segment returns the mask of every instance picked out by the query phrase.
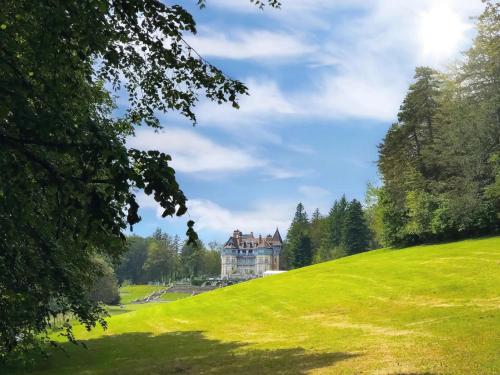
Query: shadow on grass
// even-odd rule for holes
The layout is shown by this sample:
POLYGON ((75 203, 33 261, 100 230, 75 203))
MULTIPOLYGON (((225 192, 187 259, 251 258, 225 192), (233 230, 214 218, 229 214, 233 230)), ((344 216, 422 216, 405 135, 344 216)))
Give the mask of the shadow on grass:
MULTIPOLYGON (((63 345, 68 355, 55 351, 48 360, 38 360, 30 373, 55 374, 304 374, 311 370, 325 367, 356 356, 356 354, 338 352, 330 353, 321 353, 309 352, 301 348, 279 349, 270 350, 249 348, 247 343, 225 342, 206 338, 201 331, 188 331, 163 334, 156 336, 145 333, 129 333, 98 338, 85 341, 88 350, 69 344, 63 345)), ((25 370, 17 369, 14 373, 29 373, 25 370)))

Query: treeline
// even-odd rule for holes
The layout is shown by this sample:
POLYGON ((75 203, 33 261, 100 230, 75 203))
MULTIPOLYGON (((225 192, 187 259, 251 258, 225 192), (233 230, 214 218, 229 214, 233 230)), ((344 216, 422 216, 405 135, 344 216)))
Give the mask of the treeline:
POLYGON ((366 251, 374 247, 372 238, 362 205, 355 199, 348 202, 344 195, 340 200, 335 201, 327 216, 322 216, 318 209, 315 210, 310 220, 301 202, 298 204, 294 218, 288 231, 281 256, 281 269, 299 268, 304 266, 366 251))
POLYGON ((398 122, 392 125, 379 147, 379 159, 378 164, 383 186, 370 192, 375 196, 374 204, 369 208, 372 220, 370 225, 378 241, 385 245, 407 245, 433 241, 448 240, 499 232, 500 216, 500 4, 489 4, 477 21, 477 35, 472 46, 466 53, 464 63, 445 73, 426 67, 417 67, 414 82, 410 87, 398 114, 398 122))
POLYGON ((418 67, 398 114, 398 121, 391 126, 379 147, 378 167, 383 186, 368 185, 364 207, 356 200, 349 202, 343 197, 335 203, 327 216, 323 218, 317 209, 310 219, 300 203, 287 235, 283 251, 281 268, 286 269, 295 268, 364 251, 382 246, 404 246, 429 242, 451 240, 500 232, 500 4, 486 2, 486 9, 477 21, 477 35, 463 62, 447 72, 439 72, 428 67, 418 67))
POLYGON ((207 248, 201 241, 197 241, 197 246, 188 245, 186 241, 181 241, 178 236, 171 236, 158 229, 149 237, 131 236, 127 238, 128 248, 127 252, 122 256, 121 261, 115 268, 119 283, 142 284, 152 282, 167 282, 186 278, 219 276, 221 267, 220 258, 220 245, 216 242, 210 242, 207 248))

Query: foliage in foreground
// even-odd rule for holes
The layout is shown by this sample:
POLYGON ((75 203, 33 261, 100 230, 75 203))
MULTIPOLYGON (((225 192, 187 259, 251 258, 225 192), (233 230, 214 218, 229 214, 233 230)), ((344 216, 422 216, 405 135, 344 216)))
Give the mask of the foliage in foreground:
MULTIPOLYGON (((88 291, 100 273, 93 260, 98 255, 114 260, 125 250, 123 231, 140 220, 135 191, 142 190, 153 197, 163 209, 163 216, 184 214, 187 210, 185 197, 176 180, 175 171, 169 166, 170 156, 154 150, 126 149, 125 138, 134 134, 134 127, 145 125, 159 128, 157 113, 176 111, 196 122, 192 109, 200 94, 218 103, 227 102, 238 108, 238 96, 248 91, 242 83, 229 79, 218 69, 197 56, 182 38, 183 33, 196 33, 195 23, 191 15, 178 5, 166 5, 158 0, 31 1, 25 0, 7 0, 2 2, 0 20, 0 240, 0 358, 29 342, 50 327, 50 317, 62 314, 72 314, 89 329, 101 320, 103 309, 89 299, 88 291), (127 92, 129 101, 127 111, 119 119, 111 115, 114 106, 106 87, 127 92)), ((190 221, 187 235, 193 241, 197 238, 190 221)), ((72 339, 69 325, 65 336, 72 339)), ((269 1, 269 5, 280 5, 275 1, 269 1)))

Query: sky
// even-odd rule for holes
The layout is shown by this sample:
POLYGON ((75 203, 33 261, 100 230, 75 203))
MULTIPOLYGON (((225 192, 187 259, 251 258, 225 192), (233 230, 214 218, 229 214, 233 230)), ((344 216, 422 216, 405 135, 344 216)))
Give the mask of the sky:
POLYGON ((184 237, 187 220, 194 219, 196 230, 203 241, 225 241, 234 229, 266 235, 278 228, 285 235, 298 203, 302 202, 310 215, 316 207, 326 215, 334 200, 345 194, 347 198, 363 201, 367 183, 380 184, 376 166, 377 148, 389 126, 396 121, 398 109, 417 66, 424 65, 442 70, 458 61, 471 44, 474 33, 472 16, 477 16, 482 10, 481 0, 283 0, 281 9, 266 8, 263 12, 246 0, 208 0, 206 9, 197 9, 195 0, 175 1, 190 11, 196 19, 198 34, 185 34, 185 39, 203 57, 231 77, 242 81, 248 86, 250 95, 241 98, 239 110, 200 99, 195 110, 199 122, 194 128, 189 121, 174 114, 158 115, 163 128, 159 133, 143 127, 128 142, 130 147, 159 150, 171 154, 178 181, 188 200, 189 213, 180 218, 160 218, 160 211, 152 198, 138 191, 142 221, 134 227, 133 233, 147 237, 157 228, 184 237))

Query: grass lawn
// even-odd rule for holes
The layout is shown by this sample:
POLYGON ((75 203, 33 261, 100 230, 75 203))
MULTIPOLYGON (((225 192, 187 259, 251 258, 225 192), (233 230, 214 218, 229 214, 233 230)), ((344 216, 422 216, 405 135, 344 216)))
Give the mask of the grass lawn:
POLYGON ((98 329, 89 333, 79 326, 75 334, 87 344, 89 350, 63 343, 69 356, 55 350, 49 360, 41 360, 36 364, 35 374, 367 374, 500 374, 500 237, 439 245, 422 246, 398 250, 378 250, 220 289, 170 303, 150 304, 143 308, 111 317, 107 332, 98 329))
POLYGON ((121 305, 124 307, 116 306, 107 306, 108 313, 112 316, 123 314, 142 309, 148 306, 148 304, 129 304, 127 305, 121 305))
POLYGON ((185 298, 191 296, 191 294, 187 293, 169 293, 167 292, 160 297, 160 301, 174 301, 185 298))
POLYGON ((119 300, 123 304, 128 304, 140 298, 146 297, 156 291, 161 290, 166 288, 165 286, 143 285, 131 285, 125 286, 120 288, 119 291, 121 299, 119 300))

